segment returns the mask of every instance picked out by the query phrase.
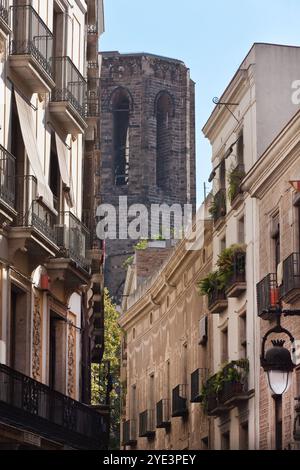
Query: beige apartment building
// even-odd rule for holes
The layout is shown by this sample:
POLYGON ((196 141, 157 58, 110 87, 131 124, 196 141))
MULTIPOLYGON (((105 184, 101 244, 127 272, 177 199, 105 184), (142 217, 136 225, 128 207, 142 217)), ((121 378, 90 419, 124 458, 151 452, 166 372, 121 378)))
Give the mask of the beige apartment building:
MULTIPOLYGON (((270 418, 271 398, 267 398, 267 385, 260 368, 260 351, 263 328, 257 314, 256 284, 266 274, 274 272, 275 267, 270 250, 269 233, 272 214, 276 218, 279 204, 282 209, 281 216, 285 222, 280 222, 284 239, 281 254, 282 260, 298 249, 292 240, 293 227, 287 237, 288 229, 294 223, 290 212, 284 204, 292 203, 292 191, 286 181, 285 174, 281 174, 280 186, 276 185, 273 173, 275 160, 269 160, 268 175, 263 164, 264 154, 278 134, 287 124, 299 109, 292 101, 292 84, 300 75, 300 48, 259 43, 254 44, 221 97, 203 130, 212 145, 212 158, 213 202, 210 210, 214 221, 213 236, 213 268, 216 272, 214 280, 210 279, 211 290, 208 296, 209 308, 212 319, 213 373, 221 371, 226 378, 226 368, 234 364, 233 392, 229 401, 220 393, 211 392, 214 399, 210 412, 214 417, 214 436, 213 449, 271 449, 275 447, 272 432, 273 422, 270 418), (257 192, 269 192, 263 203, 252 197, 253 190, 249 191, 240 182, 255 170, 251 181, 257 192), (220 278, 224 271, 222 264, 229 256, 231 264, 230 276, 220 278)), ((290 436, 291 431, 285 422, 284 433, 290 436)), ((282 153, 275 156, 282 159, 282 153)), ((285 435, 284 444, 289 440, 285 435)))
MULTIPOLYGON (((299 203, 300 197, 299 190, 292 185, 291 181, 300 181, 300 154, 299 150, 300 134, 300 115, 298 111, 272 142, 256 164, 252 168, 245 179, 243 187, 257 203, 258 237, 256 243, 256 252, 259 253, 257 287, 257 314, 262 319, 257 321, 261 337, 276 324, 275 314, 265 312, 276 308, 276 303, 281 300, 284 309, 292 310, 299 309, 300 267, 300 214, 299 203)), ((297 415, 295 411, 295 398, 300 398, 300 370, 299 351, 297 351, 296 368, 292 375, 291 387, 281 396, 273 397, 262 368, 258 374, 259 394, 259 449, 299 449, 299 443, 300 437, 299 428, 294 428, 294 422, 297 415)), ((287 317, 281 319, 281 323, 299 342, 300 336, 300 317, 287 317)), ((282 339, 286 340, 285 347, 289 348, 289 338, 283 334, 277 335, 273 334, 270 339, 282 339)))
POLYGON ((211 433, 210 420, 200 403, 202 387, 209 373, 211 352, 211 317, 207 316, 206 298, 199 295, 198 283, 212 268, 211 221, 203 219, 198 228, 204 233, 200 249, 188 251, 185 239, 172 248, 171 242, 156 241, 150 242, 145 250, 136 250, 134 262, 129 268, 126 279, 120 324, 124 332, 122 350, 122 365, 121 376, 123 397, 122 402, 122 415, 121 444, 123 449, 161 449, 165 450, 180 449, 208 449, 212 438, 211 433))
POLYGON ((99 72, 98 59, 98 39, 103 30, 103 5, 101 0, 75 0, 71 2, 63 0, 2 1, 0 11, 1 76, 0 81, 0 211, 1 223, 0 258, 0 447, 16 449, 31 448, 54 449, 72 448, 81 449, 105 447, 107 438, 107 415, 90 407, 90 363, 101 361, 103 346, 103 326, 101 304, 101 249, 94 243, 93 228, 86 210, 94 210, 83 197, 84 180, 92 169, 88 161, 98 145, 96 118, 98 118, 97 95, 94 79, 99 72))

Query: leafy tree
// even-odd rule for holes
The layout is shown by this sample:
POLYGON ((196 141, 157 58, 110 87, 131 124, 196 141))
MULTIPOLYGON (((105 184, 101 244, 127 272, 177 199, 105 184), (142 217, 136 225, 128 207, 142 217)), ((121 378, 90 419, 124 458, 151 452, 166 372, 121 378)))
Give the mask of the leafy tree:
POLYGON ((118 324, 119 313, 117 312, 116 307, 112 302, 107 289, 104 290, 104 334, 105 348, 102 364, 92 364, 92 404, 105 404, 108 381, 107 372, 107 364, 110 363, 110 372, 112 380, 112 390, 110 395, 111 415, 111 422, 110 449, 119 449, 120 427, 120 360, 121 338, 121 330, 118 324))

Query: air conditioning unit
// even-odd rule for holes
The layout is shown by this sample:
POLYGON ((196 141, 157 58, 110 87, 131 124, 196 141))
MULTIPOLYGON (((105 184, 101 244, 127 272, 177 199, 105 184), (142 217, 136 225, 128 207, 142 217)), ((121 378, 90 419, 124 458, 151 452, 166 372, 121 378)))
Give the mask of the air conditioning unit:
POLYGON ((199 345, 203 345, 202 346, 206 345, 208 338, 208 316, 206 315, 202 317, 199 322, 199 345))

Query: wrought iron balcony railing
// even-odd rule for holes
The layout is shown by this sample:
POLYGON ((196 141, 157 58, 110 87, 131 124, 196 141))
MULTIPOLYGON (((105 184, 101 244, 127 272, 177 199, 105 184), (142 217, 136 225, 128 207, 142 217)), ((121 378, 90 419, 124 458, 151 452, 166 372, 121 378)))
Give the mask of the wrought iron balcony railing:
POLYGON ((279 300, 279 290, 277 286, 277 275, 273 273, 269 274, 264 278, 257 284, 257 305, 258 315, 264 319, 270 319, 272 316, 272 311, 275 311, 279 300))
POLYGON ((191 375, 191 402, 193 403, 197 403, 201 402, 201 394, 203 386, 207 379, 208 375, 208 370, 203 368, 202 369, 198 369, 194 371, 191 375))
POLYGON ((90 235, 88 229, 83 225, 81 221, 70 212, 65 212, 60 214, 61 221, 63 219, 63 224, 57 226, 57 241, 58 245, 62 250, 64 256, 68 257, 73 261, 81 268, 87 272, 90 272, 90 262, 86 256, 86 252, 90 247, 90 235))
POLYGON ((9 9, 8 0, 0 0, 0 16, 1 20, 5 22, 7 26, 9 23, 9 9))
POLYGON ((78 114, 83 118, 85 117, 85 107, 86 87, 87 85, 85 80, 70 58, 66 56, 62 57, 57 57, 53 58, 54 80, 55 78, 56 88, 52 91, 51 102, 69 102, 78 114))
POLYGON ((226 292, 227 297, 238 297, 246 288, 246 253, 240 252, 234 253, 233 264, 233 273, 231 277, 228 282, 226 292))
POLYGON ((29 175, 16 178, 17 184, 17 192, 18 196, 17 209, 18 214, 16 223, 18 227, 34 228, 46 238, 56 245, 57 245, 57 234, 56 230, 57 218, 37 197, 37 180, 35 176, 29 175))
POLYGON ((15 206, 15 157, 8 152, 5 148, 0 145, 0 198, 13 209, 15 206))
POLYGON ((53 77, 52 65, 53 47, 53 35, 49 29, 32 6, 28 5, 11 6, 12 12, 13 34, 13 39, 10 44, 10 55, 31 55, 47 73, 51 77, 53 77))
POLYGON ((137 442, 136 424, 136 420, 128 420, 123 422, 122 430, 123 432, 123 437, 122 442, 124 446, 135 446, 137 442))
POLYGON ((156 427, 159 428, 167 428, 169 427, 171 423, 170 410, 170 400, 168 399, 162 399, 157 403, 156 408, 156 427))
POLYGON ((89 407, 62 394, 51 389, 47 386, 4 365, 0 364, 0 410, 1 419, 16 427, 29 430, 77 449, 107 449, 108 426, 106 417, 89 407))
POLYGON ((173 389, 172 394, 172 417, 184 417, 188 413, 187 398, 187 385, 185 384, 181 384, 179 385, 173 389))
POLYGON ((284 260, 283 265, 283 275, 282 284, 280 287, 280 298, 287 303, 291 303, 295 301, 300 295, 300 253, 292 253, 288 258, 284 260))
POLYGON ((152 438, 155 434, 154 412, 154 411, 155 410, 145 410, 145 411, 139 414, 139 437, 143 437, 152 438))

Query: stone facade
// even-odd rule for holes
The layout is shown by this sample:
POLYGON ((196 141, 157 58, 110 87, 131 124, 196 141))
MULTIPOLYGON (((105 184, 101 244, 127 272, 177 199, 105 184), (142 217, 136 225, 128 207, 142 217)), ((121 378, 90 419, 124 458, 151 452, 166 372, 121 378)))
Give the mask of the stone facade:
MULTIPOLYGON (((187 203, 195 204, 195 117, 194 84, 190 78, 189 71, 182 62, 149 54, 121 54, 117 52, 104 52, 102 56, 101 85, 101 179, 98 202, 113 204, 118 208, 119 196, 128 196, 128 205, 139 203, 146 205, 166 203, 170 205, 177 203, 183 205, 187 203), (125 161, 118 163, 120 155, 125 161), (119 151, 122 146, 127 149, 119 151), (117 127, 123 126, 120 132, 117 127)), ((128 256, 132 254, 134 241, 130 240, 106 240, 105 282, 114 298, 120 302, 125 278, 125 271, 122 265, 128 256)))
POLYGON ((187 251, 185 239, 175 247, 158 248, 151 244, 147 249, 136 254, 135 261, 127 273, 120 323, 124 331, 122 354, 122 367, 121 374, 123 399, 122 418, 122 448, 127 449, 133 448, 150 450, 159 449, 167 450, 204 449, 208 448, 212 437, 213 429, 210 425, 210 419, 203 411, 202 404, 195 402, 193 395, 195 383, 192 378, 192 374, 199 371, 199 383, 196 379, 196 395, 200 390, 210 369, 212 348, 211 335, 212 329, 211 318, 206 317, 207 307, 205 298, 199 295, 198 283, 212 268, 211 222, 203 220, 204 240, 199 250, 187 251), (145 275, 143 267, 153 259, 154 252, 157 265, 145 275), (183 401, 176 402, 177 390, 183 401), (170 255, 165 260, 167 249, 170 255), (179 406, 184 402, 183 409, 179 406))

